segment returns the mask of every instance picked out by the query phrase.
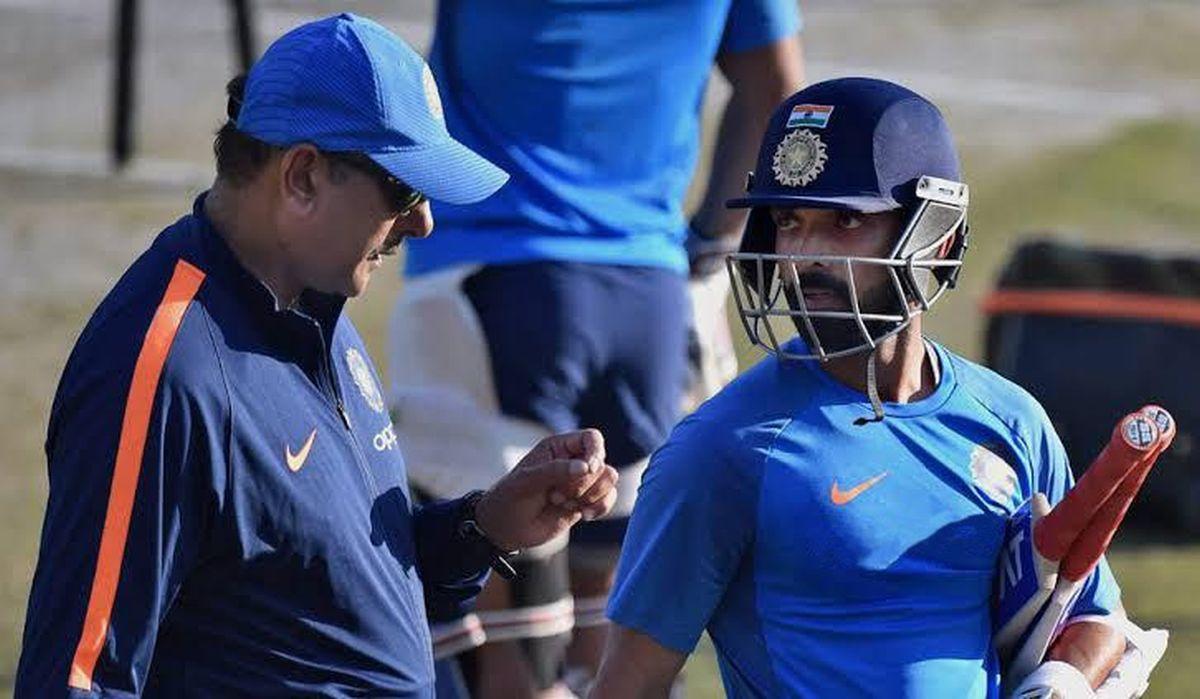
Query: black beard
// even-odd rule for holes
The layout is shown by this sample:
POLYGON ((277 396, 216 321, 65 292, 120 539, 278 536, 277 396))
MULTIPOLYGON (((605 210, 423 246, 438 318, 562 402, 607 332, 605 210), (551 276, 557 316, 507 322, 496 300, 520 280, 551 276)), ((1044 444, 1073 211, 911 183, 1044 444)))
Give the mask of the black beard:
MULTIPOLYGON (((800 335, 806 342, 813 353, 817 353, 818 339, 820 347, 828 354, 844 351, 867 343, 856 320, 848 319, 813 317, 808 318, 816 337, 810 332, 802 315, 793 315, 792 319, 800 335)), ((877 287, 866 291, 859 300, 860 313, 903 315, 903 308, 890 284, 884 282, 877 287)), ((813 271, 799 275, 799 289, 814 290, 819 289, 834 294, 842 303, 846 312, 852 312, 849 286, 837 278, 820 271, 813 271)), ((876 341, 896 328, 899 322, 864 319, 863 323, 872 340, 876 341)), ((785 285, 784 292, 790 308, 798 314, 801 307, 795 286, 785 285)))

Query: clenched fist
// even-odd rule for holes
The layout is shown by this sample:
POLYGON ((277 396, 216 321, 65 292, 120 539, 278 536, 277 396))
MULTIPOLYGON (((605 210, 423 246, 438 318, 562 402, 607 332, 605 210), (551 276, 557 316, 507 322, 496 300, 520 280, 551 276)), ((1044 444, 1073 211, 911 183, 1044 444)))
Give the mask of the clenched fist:
POLYGON ((558 535, 582 519, 595 519, 607 513, 615 503, 618 474, 615 469, 605 463, 604 441, 600 432, 593 428, 548 437, 539 442, 516 466, 481 498, 476 507, 476 521, 482 531, 492 543, 502 550, 517 550, 539 545, 558 535))

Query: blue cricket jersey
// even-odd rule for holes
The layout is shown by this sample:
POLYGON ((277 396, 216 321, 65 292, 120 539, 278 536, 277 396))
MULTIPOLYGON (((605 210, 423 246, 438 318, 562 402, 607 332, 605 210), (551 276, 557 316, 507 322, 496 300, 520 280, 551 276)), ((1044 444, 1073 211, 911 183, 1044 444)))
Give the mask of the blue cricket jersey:
POLYGON ((437 236, 409 243, 406 272, 415 275, 462 263, 508 263, 538 260, 652 266, 684 272, 687 263, 681 244, 686 229, 680 205, 695 165, 703 94, 715 58, 719 52, 742 52, 773 43, 797 31, 800 18, 795 0, 617 0, 612 2, 523 0, 440 0, 430 65, 439 82, 448 129, 462 142, 509 173, 511 180, 491 198, 469 206, 436 205, 437 236))
POLYGON ((434 671, 425 610, 464 604, 478 592, 488 560, 487 551, 460 539, 454 528, 460 516, 458 501, 413 508, 404 466, 376 375, 361 339, 342 309, 345 298, 306 292, 293 310, 277 310, 273 294, 240 265, 203 213, 203 194, 192 213, 165 230, 128 270, 92 316, 67 362, 53 405, 48 434, 49 496, 16 681, 17 697, 96 696, 432 696, 434 671))
MULTIPOLYGON (((837 382, 814 362, 764 360, 683 421, 653 458, 640 488, 609 607, 612 621, 647 634, 678 652, 690 652, 705 628, 714 641, 727 694, 736 697, 827 696, 998 697, 1000 676, 991 638, 990 603, 1008 516, 1032 493, 1041 491, 1056 503, 1073 483, 1064 451, 1042 408, 1025 391, 988 370, 935 346, 942 370, 939 386, 926 398, 909 404, 885 404, 886 420, 856 425, 856 419, 873 417, 864 395, 837 382)), ((1107 614, 1119 605, 1119 590, 1105 562, 1086 584, 1075 614, 1107 614)))

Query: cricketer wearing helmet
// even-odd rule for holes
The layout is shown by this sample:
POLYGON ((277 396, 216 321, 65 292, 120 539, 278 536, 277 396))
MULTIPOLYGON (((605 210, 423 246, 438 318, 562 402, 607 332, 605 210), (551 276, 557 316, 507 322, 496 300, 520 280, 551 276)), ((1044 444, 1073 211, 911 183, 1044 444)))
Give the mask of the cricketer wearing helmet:
MULTIPOLYGON (((727 261, 738 309, 751 340, 772 353, 677 426, 667 443, 654 455, 639 492, 608 610, 614 625, 594 695, 602 697, 661 696, 705 629, 715 643, 726 692, 737 697, 826 696, 993 697, 1001 695, 999 662, 992 643, 991 598, 1008 517, 1035 491, 1056 502, 1072 484, 1065 452, 1042 408, 1022 389, 922 336, 921 314, 954 284, 966 246, 968 194, 948 127, 935 105, 904 87, 874 79, 848 78, 815 84, 786 100, 772 116, 745 196, 729 203, 752 210, 740 251, 727 261)), ((1062 635, 1050 655, 1088 695, 1121 656, 1125 639, 1104 620, 1121 614, 1118 587, 1104 562, 1088 580, 1073 614, 1087 618, 1062 635)))

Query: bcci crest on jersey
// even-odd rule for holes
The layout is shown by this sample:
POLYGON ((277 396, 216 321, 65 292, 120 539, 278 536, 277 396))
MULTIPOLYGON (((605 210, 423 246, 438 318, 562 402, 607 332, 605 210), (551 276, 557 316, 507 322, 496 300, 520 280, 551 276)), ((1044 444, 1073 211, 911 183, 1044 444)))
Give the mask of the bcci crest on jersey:
POLYGON ((975 447, 971 454, 969 466, 973 483, 991 500, 1002 507, 1009 506, 1014 498, 1019 486, 1017 474, 1007 462, 987 446, 980 444, 975 447))
POLYGON ((362 397, 373 410, 382 414, 385 408, 383 397, 379 387, 370 369, 362 355, 355 348, 351 348, 346 351, 345 356, 348 367, 352 377, 359 390, 362 397))

